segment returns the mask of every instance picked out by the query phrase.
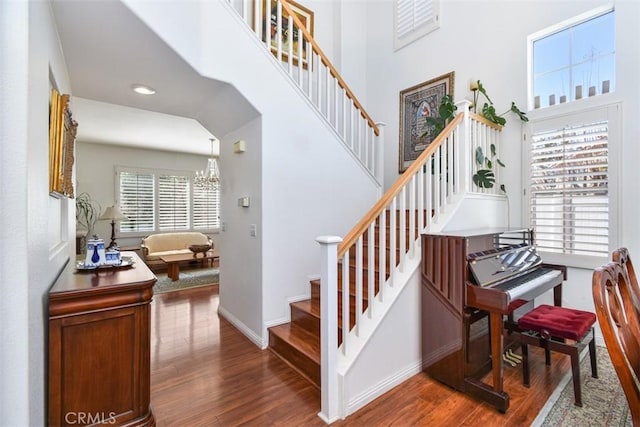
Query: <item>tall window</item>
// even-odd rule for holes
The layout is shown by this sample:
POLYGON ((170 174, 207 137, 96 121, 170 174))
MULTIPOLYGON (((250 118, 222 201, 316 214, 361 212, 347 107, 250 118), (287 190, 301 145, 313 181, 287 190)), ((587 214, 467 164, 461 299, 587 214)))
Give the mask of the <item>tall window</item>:
POLYGON ((395 0, 394 5, 394 26, 395 30, 394 39, 394 46, 396 50, 439 28, 440 24, 439 16, 440 12, 440 0, 395 0))
POLYGON ((572 115, 536 121, 530 125, 529 173, 528 206, 530 225, 534 228, 538 249, 546 253, 559 255, 562 263, 590 268, 608 256, 617 238, 616 234, 617 196, 615 191, 616 173, 615 140, 619 138, 618 107, 614 105, 572 115))
POLYGON ((120 230, 122 233, 135 232, 151 232, 155 230, 155 222, 154 218, 155 206, 155 176, 151 173, 126 172, 124 171, 119 173, 119 198, 120 208, 122 212, 129 220, 120 222, 120 230))
POLYGON ((130 219, 120 223, 120 232, 125 233, 144 233, 179 230, 211 230, 219 227, 219 189, 206 190, 193 186, 193 172, 186 172, 146 170, 137 170, 129 168, 117 168, 117 189, 121 211, 130 219))
POLYGON ((163 231, 180 230, 187 230, 189 227, 189 201, 190 197, 189 184, 189 179, 187 176, 171 175, 161 175, 158 179, 158 211, 159 229, 163 231))
POLYGON ((576 18, 535 34, 529 37, 530 55, 530 109, 541 108, 611 92, 615 90, 615 13, 610 7, 592 11, 576 18))
POLYGON ((211 229, 219 227, 219 191, 208 190, 195 186, 193 193, 193 229, 211 229))

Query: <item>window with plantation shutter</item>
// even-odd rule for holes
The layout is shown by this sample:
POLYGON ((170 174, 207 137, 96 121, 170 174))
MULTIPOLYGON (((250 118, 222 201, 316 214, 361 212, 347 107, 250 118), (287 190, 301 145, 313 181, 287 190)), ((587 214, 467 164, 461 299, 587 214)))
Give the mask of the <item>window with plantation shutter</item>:
POLYGON ((123 234, 135 234, 144 235, 156 232, 195 230, 206 232, 219 228, 220 195, 219 188, 211 189, 202 189, 193 185, 194 174, 190 171, 175 171, 122 167, 116 167, 116 192, 119 196, 118 202, 122 211, 130 220, 120 222, 119 232, 123 234))
POLYGON ((394 22, 395 31, 394 40, 394 46, 396 50, 439 28, 440 0, 395 0, 394 9, 395 9, 394 22))
POLYGON ((160 175, 158 179, 158 222, 160 231, 166 231, 185 230, 189 229, 189 206, 190 202, 189 193, 189 178, 185 176, 171 175, 160 175))
POLYGON ((210 229, 219 227, 219 189, 204 189, 194 185, 193 196, 193 229, 210 229))
POLYGON ((120 232, 147 232, 154 231, 155 227, 154 217, 155 207, 154 175, 150 173, 122 172, 119 175, 119 198, 120 210, 129 220, 119 222, 120 232))
POLYGON ((601 108, 594 111, 579 113, 572 116, 533 123, 529 151, 529 187, 528 196, 530 223, 534 230, 538 250, 552 254, 567 255, 569 260, 563 261, 568 265, 589 267, 588 258, 596 259, 595 264, 608 257, 611 250, 612 238, 615 239, 616 195, 612 184, 615 180, 615 158, 611 151, 611 135, 617 134, 615 108, 601 108))

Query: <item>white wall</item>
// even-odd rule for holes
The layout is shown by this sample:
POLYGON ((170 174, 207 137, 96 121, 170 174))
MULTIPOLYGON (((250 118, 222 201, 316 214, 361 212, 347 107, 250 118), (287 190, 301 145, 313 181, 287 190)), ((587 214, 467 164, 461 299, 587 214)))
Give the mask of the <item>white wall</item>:
POLYGON ((48 138, 50 74, 62 93, 69 93, 70 85, 48 2, 3 2, 0 6, 0 54, 2 58, 0 69, 0 82, 3 95, 0 103, 1 119, 0 134, 2 138, 1 150, 0 189, 3 203, 0 208, 2 257, 0 273, 0 322, 2 345, 0 356, 0 414, 5 425, 45 425, 47 291, 71 254, 73 204, 67 198, 50 198, 48 188, 48 138))
MULTIPOLYGON (((260 294, 243 295, 244 300, 255 298, 262 301, 262 320, 259 312, 230 314, 252 331, 251 335, 261 337, 266 346, 265 326, 287 321, 289 317, 288 300, 310 294, 309 276, 318 274, 320 269, 319 248, 314 238, 322 234, 344 235, 370 207, 379 196, 379 188, 336 139, 335 133, 319 119, 318 115, 287 79, 278 64, 234 11, 224 2, 180 3, 181 7, 192 9, 175 14, 176 2, 156 4, 127 0, 126 4, 158 34, 204 76, 232 83, 261 114, 261 158, 246 166, 248 170, 261 171, 261 219, 256 225, 261 247, 262 258, 243 265, 261 270, 260 294), (199 25, 185 18, 200 15, 199 25), (261 330, 253 329, 255 324, 261 324, 261 330), (202 47, 197 53, 193 45, 202 47), (206 46, 199 40, 207 40, 206 46)), ((226 231, 225 241, 245 241, 249 231, 244 227, 226 231)), ((231 271, 226 267, 223 274, 226 279, 245 276, 247 271, 231 271)), ((221 297, 223 307, 241 306, 221 297)), ((243 193, 227 194, 223 197, 234 201, 243 193)), ((221 165, 227 163, 225 149, 221 147, 221 165)), ((220 135, 221 140, 226 141, 227 135, 220 135)), ((206 119, 201 118, 201 122, 206 128, 206 119)), ((241 132, 232 136, 242 138, 241 132)))
MULTIPOLYGON (((116 179, 115 170, 116 166, 185 171, 192 171, 201 170, 206 166, 207 156, 202 156, 190 154, 119 146, 106 144, 88 143, 78 140, 76 146, 76 161, 77 193, 86 192, 101 205, 102 212, 117 201, 116 179)), ((116 225, 116 238, 119 246, 140 245, 141 238, 149 233, 139 233, 121 238, 116 225)), ((95 233, 106 241, 111 237, 111 222, 98 220, 96 224, 95 233)))
POLYGON ((421 371, 421 268, 416 268, 393 305, 389 310, 379 328, 375 332, 367 343, 365 349, 353 364, 349 371, 345 373, 343 381, 344 395, 348 396, 345 410, 345 414, 351 414, 372 401, 380 395, 421 371))
MULTIPOLYGON (((526 56, 528 35, 569 18, 610 2, 589 0, 544 2, 535 0, 510 1, 442 1, 441 28, 398 51, 393 52, 393 0, 367 1, 367 60, 362 69, 367 79, 367 108, 374 119, 387 122, 385 152, 385 187, 391 186, 397 176, 398 149, 399 91, 448 72, 455 71, 454 100, 472 99, 468 86, 470 80, 481 79, 498 110, 506 111, 512 100, 522 108, 526 108, 527 71, 526 56)), ((621 238, 617 245, 629 247, 632 254, 640 254, 640 200, 632 196, 640 179, 640 169, 636 166, 640 155, 637 139, 640 132, 637 118, 640 112, 640 88, 637 83, 637 77, 640 73, 639 27, 640 3, 632 0, 616 1, 616 21, 617 89, 611 98, 623 102, 623 164, 616 172, 621 174, 622 189, 621 238)), ((509 115, 502 137, 503 160, 506 164, 505 179, 510 200, 510 222, 512 226, 521 226, 526 212, 522 212, 522 146, 521 125, 514 115, 509 115)), ((590 285, 590 270, 569 269, 569 282, 565 285, 564 304, 580 308, 593 310, 590 285)))
POLYGON ((221 202, 222 210, 221 217, 224 227, 220 234, 220 301, 219 310, 258 345, 263 346, 262 337, 263 319, 262 284, 263 234, 260 228, 255 238, 250 235, 251 224, 262 227, 262 218, 263 194, 261 178, 262 137, 261 133, 262 121, 258 118, 224 137, 220 145, 224 164, 221 168, 221 202), (233 153, 233 143, 239 140, 245 140, 246 151, 242 153, 233 153), (240 197, 249 197, 250 207, 242 207, 237 204, 240 197))

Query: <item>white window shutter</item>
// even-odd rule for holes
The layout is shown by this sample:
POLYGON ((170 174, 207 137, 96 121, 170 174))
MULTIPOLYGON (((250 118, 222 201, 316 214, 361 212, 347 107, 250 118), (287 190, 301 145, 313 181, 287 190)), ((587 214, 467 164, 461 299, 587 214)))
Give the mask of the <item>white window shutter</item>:
POLYGON ((614 142, 619 134, 619 123, 617 117, 617 107, 605 107, 530 123, 530 144, 528 152, 528 192, 527 197, 529 224, 534 229, 536 245, 547 262, 556 262, 577 267, 591 268, 607 258, 617 241, 617 177, 616 172, 618 161, 614 142))
POLYGON ((165 175, 160 175, 158 181, 158 221, 160 231, 185 230, 189 229, 189 180, 187 176, 165 175))
POLYGON ((193 173, 189 171, 173 171, 124 167, 116 167, 116 190, 122 212, 128 217, 128 221, 120 221, 120 232, 126 234, 148 234, 156 232, 171 231, 197 230, 208 232, 220 227, 220 188, 208 189, 203 189, 193 185, 193 173))
POLYGON ((397 50, 440 27, 440 0, 395 0, 394 29, 394 48, 397 50))
POLYGON ((155 207, 154 202, 155 198, 154 191, 154 175, 149 173, 125 172, 119 172, 119 198, 120 210, 129 219, 120 222, 120 232, 151 232, 155 230, 154 217, 155 207))
POLYGON ((193 196, 193 229, 210 229, 219 227, 219 189, 204 189, 194 185, 193 196))

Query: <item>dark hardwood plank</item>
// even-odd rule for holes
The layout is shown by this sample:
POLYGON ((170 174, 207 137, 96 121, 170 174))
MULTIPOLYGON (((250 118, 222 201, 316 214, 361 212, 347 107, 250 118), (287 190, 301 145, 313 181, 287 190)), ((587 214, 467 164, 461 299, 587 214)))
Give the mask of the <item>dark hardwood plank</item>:
MULTIPOLYGON (((151 372, 151 405, 158 426, 229 426, 244 425, 321 426, 325 425, 317 415, 320 409, 320 392, 271 352, 259 349, 229 323, 218 317, 218 286, 210 286, 156 295, 152 303, 151 372)), ((531 389, 522 386, 521 367, 505 366, 504 385, 512 400, 507 414, 501 414, 488 404, 480 402, 432 379, 422 372, 414 376, 346 419, 332 424, 336 426, 408 426, 485 426, 530 425, 563 376, 570 369, 568 358, 552 352, 552 366, 544 366, 544 352, 531 347, 531 389)))

